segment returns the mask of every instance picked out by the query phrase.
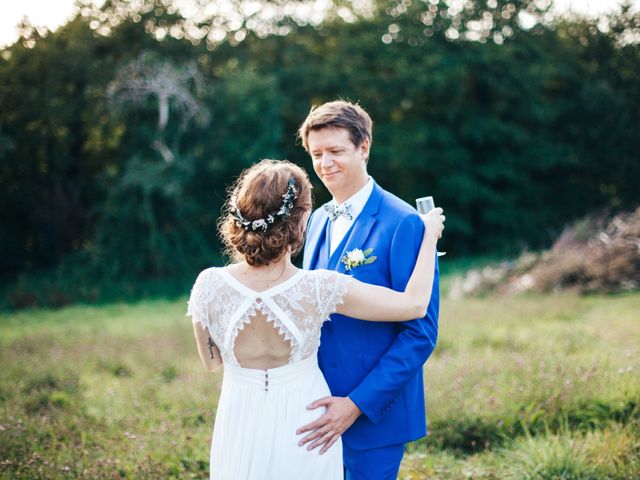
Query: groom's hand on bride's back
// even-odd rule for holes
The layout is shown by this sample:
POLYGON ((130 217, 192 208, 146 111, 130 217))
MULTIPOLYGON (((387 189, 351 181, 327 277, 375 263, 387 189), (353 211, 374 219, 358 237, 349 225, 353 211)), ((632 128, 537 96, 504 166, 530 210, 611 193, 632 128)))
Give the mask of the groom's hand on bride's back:
POLYGON ((311 432, 299 441, 299 446, 307 445, 309 451, 321 446, 320 454, 325 453, 338 439, 342 433, 348 429, 362 413, 358 406, 348 397, 324 397, 312 403, 306 407, 311 410, 324 406, 326 409, 325 413, 318 419, 298 429, 296 433, 299 435, 307 432, 311 432))

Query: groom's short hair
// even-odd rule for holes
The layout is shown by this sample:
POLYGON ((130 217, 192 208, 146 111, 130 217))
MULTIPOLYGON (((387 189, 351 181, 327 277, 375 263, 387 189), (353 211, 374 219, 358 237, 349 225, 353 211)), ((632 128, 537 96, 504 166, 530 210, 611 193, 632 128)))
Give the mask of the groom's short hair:
POLYGON ((308 152, 308 135, 311 130, 319 130, 325 128, 345 128, 349 133, 350 139, 355 146, 359 147, 366 138, 371 145, 372 139, 372 120, 366 111, 357 104, 342 100, 338 100, 325 103, 319 106, 313 106, 308 115, 298 130, 298 135, 301 140, 303 146, 308 152))

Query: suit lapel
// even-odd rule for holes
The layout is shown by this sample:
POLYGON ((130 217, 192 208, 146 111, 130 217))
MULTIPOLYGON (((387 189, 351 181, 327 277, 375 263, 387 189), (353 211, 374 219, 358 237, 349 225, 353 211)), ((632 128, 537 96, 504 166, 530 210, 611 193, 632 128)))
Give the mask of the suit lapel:
POLYGON ((330 221, 325 222, 325 227, 324 242, 319 252, 320 259, 323 261, 330 262, 331 253, 331 232, 332 222, 330 221))
POLYGON ((324 210, 318 210, 314 217, 317 215, 320 217, 316 220, 315 218, 311 220, 307 236, 305 249, 307 254, 304 257, 303 268, 309 270, 314 270, 318 268, 326 268, 328 260, 328 249, 327 240, 325 233, 328 227, 328 217, 324 210))
POLYGON ((343 262, 339 261, 345 253, 355 248, 359 248, 363 250, 369 247, 365 243, 377 221, 376 218, 383 195, 382 190, 374 181, 373 189, 371 194, 361 213, 356 219, 350 230, 345 236, 346 242, 343 241, 341 246, 337 248, 331 258, 330 267, 334 270, 345 272, 343 262))

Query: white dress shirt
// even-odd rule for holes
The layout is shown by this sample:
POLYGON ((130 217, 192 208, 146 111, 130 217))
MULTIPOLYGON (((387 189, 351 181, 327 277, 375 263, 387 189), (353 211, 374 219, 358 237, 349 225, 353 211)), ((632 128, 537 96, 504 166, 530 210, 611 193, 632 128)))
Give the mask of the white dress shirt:
POLYGON ((341 204, 335 201, 336 205, 341 206, 347 202, 351 205, 350 212, 353 220, 350 220, 344 216, 339 216, 336 220, 331 223, 330 232, 331 230, 330 253, 332 255, 363 209, 367 202, 373 190, 373 181, 371 176, 365 186, 341 204))

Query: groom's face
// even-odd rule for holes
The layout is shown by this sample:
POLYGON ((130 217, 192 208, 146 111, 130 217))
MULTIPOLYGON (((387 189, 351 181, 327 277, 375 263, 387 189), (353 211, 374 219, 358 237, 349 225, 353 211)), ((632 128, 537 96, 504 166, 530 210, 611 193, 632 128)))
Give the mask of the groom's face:
POLYGON ((307 141, 309 152, 312 158, 314 170, 323 183, 338 202, 342 203, 358 191, 366 184, 368 178, 366 163, 369 153, 369 140, 364 140, 360 146, 356 146, 351 140, 348 129, 328 127, 317 130, 310 130, 307 141))

